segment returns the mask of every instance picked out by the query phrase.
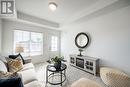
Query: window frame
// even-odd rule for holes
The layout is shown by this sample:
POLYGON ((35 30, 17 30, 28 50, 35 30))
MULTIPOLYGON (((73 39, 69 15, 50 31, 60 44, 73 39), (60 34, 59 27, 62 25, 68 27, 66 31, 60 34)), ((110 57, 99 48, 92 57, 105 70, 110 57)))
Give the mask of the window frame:
MULTIPOLYGON (((15 35, 15 31, 22 31, 29 32, 29 51, 25 53, 28 53, 30 55, 26 56, 24 57, 29 57, 27 56, 31 57, 36 56, 40 56, 41 55, 42 57, 43 53, 43 40, 44 36, 43 38, 43 32, 40 32, 27 30, 18 29, 14 29, 13 32, 13 54, 17 54, 15 52, 15 37, 14 39, 15 35), (32 31, 33 33, 38 33, 42 34, 42 47, 41 54, 39 55, 31 55, 30 47, 31 41, 31 35, 32 31)), ((36 50, 36 52, 37 52, 37 51, 36 50)))

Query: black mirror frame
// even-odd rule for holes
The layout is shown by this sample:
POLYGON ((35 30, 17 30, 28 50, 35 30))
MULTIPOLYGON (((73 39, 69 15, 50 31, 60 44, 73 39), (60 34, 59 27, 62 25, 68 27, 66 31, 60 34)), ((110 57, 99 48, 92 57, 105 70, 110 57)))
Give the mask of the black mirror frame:
POLYGON ((79 48, 83 48, 87 47, 87 46, 89 43, 89 38, 87 34, 83 32, 80 33, 79 32, 75 38, 75 45, 79 48), (80 35, 85 35, 88 40, 88 42, 83 46, 78 45, 77 40, 80 35))

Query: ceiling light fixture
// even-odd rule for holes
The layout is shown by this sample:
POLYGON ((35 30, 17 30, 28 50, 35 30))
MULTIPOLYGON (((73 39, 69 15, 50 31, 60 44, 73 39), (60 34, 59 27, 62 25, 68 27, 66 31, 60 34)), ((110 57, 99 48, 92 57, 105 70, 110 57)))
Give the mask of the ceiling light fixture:
POLYGON ((53 2, 50 2, 49 5, 50 10, 55 11, 57 8, 57 4, 53 2))

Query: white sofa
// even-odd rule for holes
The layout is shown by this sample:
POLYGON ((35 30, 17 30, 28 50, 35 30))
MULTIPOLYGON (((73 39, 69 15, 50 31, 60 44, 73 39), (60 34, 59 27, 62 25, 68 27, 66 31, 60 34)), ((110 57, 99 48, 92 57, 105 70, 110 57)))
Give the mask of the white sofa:
MULTIPOLYGON (((37 79, 35 70, 34 66, 31 62, 29 63, 24 64, 22 70, 21 70, 18 72, 17 73, 21 78, 23 82, 24 86, 25 87, 43 87, 41 83, 37 81, 39 80, 37 79)), ((8 62, 3 58, 0 57, 0 71, 4 71, 7 72, 8 70, 8 68, 6 64, 4 64, 8 62)))

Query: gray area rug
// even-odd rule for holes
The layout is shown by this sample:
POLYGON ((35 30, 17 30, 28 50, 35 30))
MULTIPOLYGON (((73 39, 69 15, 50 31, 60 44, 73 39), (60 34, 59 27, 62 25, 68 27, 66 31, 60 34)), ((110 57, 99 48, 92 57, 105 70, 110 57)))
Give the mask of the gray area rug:
MULTIPOLYGON (((64 82, 62 87, 71 87, 70 86, 71 84, 77 80, 81 78, 87 78, 93 80, 102 85, 102 87, 107 87, 102 81, 100 78, 101 77, 95 76, 93 75, 81 70, 69 65, 70 64, 67 64, 67 68, 66 72, 67 80, 64 82)), ((61 87, 60 85, 54 85, 46 84, 46 65, 47 67, 48 63, 39 63, 41 64, 36 64, 35 67, 38 79, 41 83, 43 83, 44 86, 49 87, 61 87)), ((50 80, 54 81, 59 81, 60 80, 59 77, 56 77, 50 80)))

